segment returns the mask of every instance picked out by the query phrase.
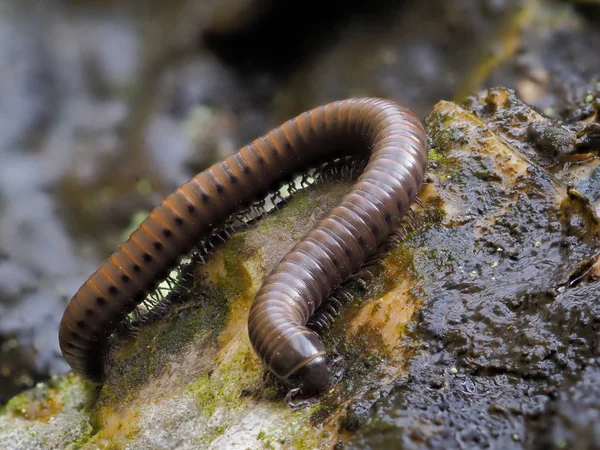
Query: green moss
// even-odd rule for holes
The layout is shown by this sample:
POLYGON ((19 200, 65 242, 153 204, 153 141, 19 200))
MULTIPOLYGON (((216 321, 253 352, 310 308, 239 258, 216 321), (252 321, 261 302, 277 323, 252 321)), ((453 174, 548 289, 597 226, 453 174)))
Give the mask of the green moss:
MULTIPOLYGON (((407 271, 411 278, 417 278, 417 273, 415 268, 414 259, 414 248, 404 243, 394 248, 391 252, 390 255, 394 264, 398 266, 403 272, 407 271)), ((397 281, 397 279, 388 280, 395 284, 397 281)))
POLYGON ((35 387, 24 392, 12 398, 0 410, 0 414, 8 414, 22 417, 28 420, 44 421, 56 414, 66 405, 83 400, 90 400, 85 398, 93 389, 91 384, 83 380, 78 376, 71 373, 65 376, 59 377, 56 376, 44 383, 38 383, 35 387))
POLYGON ((113 416, 109 426, 100 429, 92 424, 94 431, 88 438, 86 448, 95 445, 94 449, 100 445, 103 448, 110 448, 121 449, 126 447, 126 443, 136 438, 140 433, 140 429, 137 424, 137 410, 133 411, 130 410, 126 415, 118 418, 118 420, 113 420, 117 417, 113 416))
POLYGON ((434 140, 436 146, 442 154, 449 154, 452 150, 457 144, 461 145, 465 145, 467 142, 462 129, 464 127, 456 125, 444 130, 439 133, 434 140))
MULTIPOLYGON (((261 373, 263 369, 259 361, 254 357, 248 339, 242 339, 232 350, 218 360, 214 371, 209 374, 201 374, 196 381, 188 385, 188 391, 193 394, 200 415, 208 421, 218 409, 226 414, 236 415, 240 414, 239 408, 247 404, 244 398, 241 394, 243 390, 249 388, 253 391, 257 391, 261 373)), ((220 425, 202 437, 202 444, 206 444, 211 442, 225 431, 228 425, 220 425)))
POLYGON ((206 374, 202 374, 196 381, 188 386, 188 390, 194 394, 198 406, 202 415, 210 418, 218 407, 222 407, 228 410, 232 410, 241 405, 242 401, 241 393, 243 385, 249 385, 258 373, 258 365, 248 357, 247 349, 241 350, 236 355, 231 362, 219 364, 218 372, 215 376, 206 374))
POLYGON ((372 316, 376 315, 377 312, 380 311, 382 306, 380 302, 378 300, 373 306, 372 311, 371 309, 371 314, 372 316))
POLYGON ((313 433, 309 431, 314 429, 309 420, 311 416, 319 406, 311 407, 292 412, 288 407, 282 408, 281 426, 269 430, 261 429, 256 436, 256 440, 260 442, 261 448, 268 449, 281 448, 308 449, 321 448, 324 436, 316 432, 313 433))
POLYGON ((279 232, 282 230, 292 230, 294 226, 297 217, 306 215, 307 211, 310 211, 315 208, 320 206, 322 200, 317 196, 314 195, 313 189, 308 188, 297 192, 291 197, 285 207, 285 214, 274 214, 261 218, 259 224, 260 232, 268 234, 276 231, 279 232))
MULTIPOLYGON (((93 427, 87 421, 82 421, 80 424, 80 429, 78 433, 76 433, 79 437, 75 440, 67 443, 67 450, 78 450, 84 447, 88 442, 96 433, 93 427)), ((73 434, 72 430, 68 430, 69 434, 73 434)))
POLYGON ((203 373, 197 381, 188 387, 188 390, 193 393, 195 397, 202 414, 211 417, 216 408, 216 400, 223 395, 222 389, 215 390, 214 382, 211 382, 211 377, 203 373))
POLYGON ((458 261, 454 255, 448 250, 443 251, 443 250, 428 249, 423 251, 419 254, 428 261, 428 263, 438 271, 442 273, 449 271, 453 271, 458 265, 458 261))
POLYGON ((458 179, 456 175, 460 175, 460 162, 457 158, 453 157, 446 156, 442 153, 438 153, 436 149, 429 153, 434 153, 434 158, 429 161, 438 164, 435 168, 435 172, 439 178, 443 182, 449 179, 458 179))
POLYGON ((224 424, 220 426, 215 428, 215 434, 218 435, 222 435, 229 427, 229 425, 228 424, 224 424))
POLYGON ((259 441, 262 441, 264 450, 265 449, 272 449, 276 448, 273 442, 276 442, 274 438, 266 433, 264 430, 260 430, 258 434, 256 439, 259 441))
POLYGON ((136 393, 152 376, 160 374, 169 360, 168 356, 181 353, 196 339, 204 339, 216 341, 218 335, 224 326, 227 315, 227 293, 225 289, 214 289, 203 286, 190 292, 190 297, 204 300, 201 306, 187 304, 173 309, 167 317, 142 327, 137 336, 124 344, 116 353, 110 377, 104 387, 101 404, 126 406, 135 398, 136 393), (137 342, 151 342, 152 345, 139 346, 137 342))
MULTIPOLYGON (((263 371, 263 367, 251 352, 250 344, 246 339, 242 339, 237 345, 233 354, 230 352, 219 361, 214 371, 210 374, 203 374, 193 383, 188 386, 188 390, 194 395, 200 414, 203 418, 209 419, 218 412, 220 424, 225 420, 228 414, 237 417, 244 412, 248 405, 248 401, 240 395, 243 390, 249 388, 254 392, 260 392, 262 385, 260 375, 263 371)), ((307 435, 306 430, 309 425, 309 420, 314 408, 292 411, 284 404, 274 403, 273 408, 281 407, 281 423, 286 425, 282 428, 276 426, 273 430, 260 429, 255 438, 261 442, 262 448, 277 448, 281 445, 287 445, 293 448, 317 448, 312 434, 307 435)), ((225 432, 228 425, 215 428, 204 435, 198 445, 206 445, 225 432)), ((267 398, 262 391, 261 398, 267 398)))
POLYGON ((260 430, 257 436, 257 440, 264 440, 268 439, 267 433, 263 430, 260 430))
POLYGON ((441 165, 445 164, 447 160, 447 155, 444 154, 439 152, 436 148, 431 148, 429 151, 429 155, 428 157, 430 162, 434 162, 441 165))
POLYGON ((26 393, 22 393, 11 398, 0 410, 0 415, 11 414, 20 414, 24 412, 26 408, 25 408, 30 402, 30 396, 26 393))
POLYGON ((252 278, 243 262, 246 259, 244 253, 248 251, 243 238, 234 238, 229 241, 225 254, 224 265, 225 271, 224 275, 220 277, 218 285, 220 286, 221 294, 225 299, 235 299, 246 294, 249 290, 252 284, 252 278))
POLYGON ((421 212, 418 217, 418 221, 415 228, 418 230, 417 234, 424 233, 430 227, 437 224, 441 224, 445 217, 444 202, 438 197, 428 200, 424 211, 421 212))
MULTIPOLYGON (((157 347, 166 349, 164 351, 173 354, 178 353, 186 348, 196 338, 200 336, 211 336, 215 339, 224 327, 227 314, 227 304, 228 298, 224 292, 218 289, 206 288, 207 287, 197 290, 198 298, 207 300, 199 307, 195 306, 187 307, 179 311, 169 320, 168 327, 164 334, 158 337, 155 342, 157 347)), ((196 294, 192 294, 192 299, 196 294)))
MULTIPOLYGON (((188 386, 188 391, 193 394, 201 416, 208 420, 217 410, 222 410, 234 414, 236 410, 243 404, 243 399, 240 395, 241 390, 239 387, 239 371, 231 373, 224 371, 217 376, 212 376, 207 374, 203 374, 193 383, 188 386)), ((226 423, 212 429, 202 437, 201 444, 207 444, 211 442, 226 431, 230 426, 226 423)))
POLYGON ((294 202, 295 206, 298 210, 302 210, 306 211, 309 207, 309 200, 310 196, 306 195, 299 195, 297 199, 296 198, 294 202))

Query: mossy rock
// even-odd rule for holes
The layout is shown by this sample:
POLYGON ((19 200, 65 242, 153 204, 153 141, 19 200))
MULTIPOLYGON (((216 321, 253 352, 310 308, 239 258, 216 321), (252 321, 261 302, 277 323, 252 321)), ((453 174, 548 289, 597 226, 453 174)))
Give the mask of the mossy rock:
MULTIPOLYGON (((298 409, 289 407, 283 390, 264 374, 263 366, 250 347, 246 326, 248 310, 261 282, 278 261, 349 189, 349 181, 318 185, 296 195, 281 211, 269 215, 217 248, 207 263, 196 268, 196 281, 162 318, 143 325, 137 334, 122 339, 115 350, 109 377, 99 393, 72 375, 57 380, 51 387, 41 386, 10 401, 0 416, 0 435, 4 442, 18 442, 13 448, 89 448, 161 449, 166 448, 330 448, 336 446, 387 448, 391 445, 436 447, 475 420, 486 442, 505 448, 522 448, 529 425, 523 415, 505 407, 502 418, 486 401, 486 392, 498 392, 529 406, 533 401, 522 386, 542 390, 576 372, 589 353, 576 339, 592 341, 592 325, 574 325, 562 334, 557 311, 561 295, 575 295, 576 291, 556 290, 594 266, 596 232, 593 205, 583 194, 575 195, 558 174, 549 172, 547 154, 537 162, 531 141, 515 132, 508 138, 497 114, 480 114, 489 98, 504 98, 505 108, 495 108, 511 120, 511 130, 542 119, 506 90, 493 90, 474 97, 464 106, 440 101, 426 119, 432 152, 428 174, 404 240, 383 256, 383 262, 367 285, 350 288, 350 300, 324 337, 334 378, 330 389, 298 409), (464 389, 480 385, 488 389, 470 392, 470 403, 457 395, 461 381, 464 389), (507 109, 519 107, 520 115, 507 115, 507 109), (443 397, 446 410, 438 407, 443 397), (95 394, 94 403, 85 397, 95 394)), ((594 308, 577 300, 583 314, 593 314, 594 308)), ((590 280, 581 287, 598 290, 590 280)), ((569 159, 569 152, 557 155, 569 159)))

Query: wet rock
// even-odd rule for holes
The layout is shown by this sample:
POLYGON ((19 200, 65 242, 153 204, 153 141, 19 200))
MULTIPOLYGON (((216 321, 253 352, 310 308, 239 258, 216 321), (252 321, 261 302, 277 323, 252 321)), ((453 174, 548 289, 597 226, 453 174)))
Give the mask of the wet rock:
MULTIPOLYGON (((247 311, 261 280, 281 257, 348 190, 348 182, 322 185, 295 197, 283 213, 267 217, 246 231, 235 236, 213 255, 186 296, 173 306, 167 315, 141 327, 137 335, 121 339, 113 358, 113 370, 87 420, 92 423, 95 431, 91 433, 85 428, 69 442, 85 442, 88 447, 119 442, 135 448, 163 448, 174 444, 182 448, 212 447, 217 448, 261 448, 267 445, 288 445, 312 448, 320 444, 332 445, 338 441, 338 429, 351 429, 366 419, 370 406, 380 395, 376 392, 367 393, 349 409, 343 426, 336 419, 350 392, 361 392, 369 383, 377 385, 380 376, 392 376, 400 370, 402 330, 416 306, 407 285, 388 288, 382 284, 394 285, 392 279, 409 269, 402 255, 390 256, 394 267, 367 291, 373 293, 373 300, 366 303, 366 308, 350 309, 347 317, 353 317, 349 328, 343 323, 333 326, 339 330, 328 339, 333 352, 335 378, 341 380, 322 402, 312 401, 309 407, 294 411, 285 404, 284 391, 263 378, 263 367, 250 348, 246 330, 247 311), (397 302, 403 302, 404 313, 391 316, 392 309, 397 302), (381 324, 381 331, 370 323, 381 324)), ((18 433, 32 418, 9 415, 0 436, 18 433)), ((30 435, 35 443, 54 430, 39 426, 30 435)), ((52 416, 57 415, 65 419, 64 411, 55 411, 52 416)), ((352 297, 365 290, 357 288, 352 297)))
POLYGON ((529 423, 533 431, 530 436, 529 441, 530 448, 541 449, 567 449, 580 450, 596 448, 600 447, 600 429, 599 425, 600 413, 600 386, 597 381, 600 374, 597 362, 591 361, 590 366, 576 376, 581 378, 574 382, 570 380, 561 390, 559 397, 547 403, 546 410, 530 417, 529 423))
MULTIPOLYGON (((263 376, 263 366, 251 350, 245 326, 248 308, 263 277, 348 188, 348 182, 319 186, 297 196, 280 213, 268 216, 224 244, 214 254, 166 315, 142 326, 135 336, 122 336, 115 350, 110 375, 86 420, 93 424, 94 433, 82 432, 72 439, 86 442, 83 448, 110 443, 136 448, 162 448, 166 446, 218 448, 306 447, 373 448, 532 448, 543 443, 579 442, 576 436, 595 436, 595 412, 590 358, 598 358, 598 296, 600 288, 596 274, 596 229, 587 221, 581 221, 582 232, 573 231, 574 218, 586 216, 571 189, 526 155, 536 154, 525 132, 505 140, 501 117, 510 117, 511 129, 525 130, 539 118, 521 103, 511 103, 524 114, 507 116, 510 106, 482 115, 487 99, 502 92, 496 89, 473 97, 465 106, 441 101, 426 120, 431 142, 431 166, 420 196, 424 208, 416 207, 415 230, 385 257, 384 264, 367 287, 348 287, 351 300, 325 336, 334 381, 331 389, 296 411, 284 404, 285 391, 263 376), (552 405, 564 405, 570 420, 552 405), (582 405, 576 399, 589 394, 590 401, 582 405), (554 425, 553 435, 543 432, 554 425)), ((7 431, 22 425, 26 417, 2 417, 7 431)))
POLYGON ((499 94, 495 89, 478 95, 481 103, 469 102, 467 110, 442 101, 426 119, 431 139, 434 169, 426 189, 433 189, 442 201, 442 221, 425 228, 415 238, 415 267, 422 277, 424 306, 419 311, 411 334, 428 343, 426 349, 417 351, 405 376, 395 382, 390 394, 373 406, 371 418, 350 441, 349 448, 490 448, 523 448, 528 434, 526 418, 541 414, 555 394, 553 388, 584 369, 588 358, 597 353, 598 338, 593 318, 600 312, 593 301, 600 286, 595 282, 577 279, 583 264, 595 255, 595 246, 585 233, 574 236, 562 217, 567 188, 525 156, 537 153, 528 141, 526 132, 510 134, 508 130, 524 130, 538 119, 525 105, 481 111, 490 95, 499 94), (447 380, 441 383, 436 375, 441 369, 447 380), (514 113, 509 121, 504 120, 508 111, 514 113))
MULTIPOLYGON (((410 445, 484 447, 489 441, 507 448, 524 446, 526 433, 539 433, 531 417, 559 427, 556 442, 576 443, 568 430, 589 438, 595 432, 587 418, 595 415, 592 405, 584 405, 575 423, 558 416, 548 401, 560 399, 568 410, 587 388, 585 382, 571 383, 565 373, 581 380, 588 349, 595 346, 596 309, 587 299, 596 297, 597 265, 592 248, 597 231, 600 199, 594 153, 598 148, 597 126, 589 122, 598 111, 596 28, 592 18, 578 16, 566 2, 466 1, 439 8, 439 2, 377 6, 378 14, 348 14, 345 1, 337 15, 350 18, 324 38, 331 22, 303 21, 299 42, 311 34, 315 47, 302 57, 267 27, 265 43, 274 42, 284 50, 263 52, 270 64, 279 53, 302 65, 275 93, 275 69, 267 65, 257 77, 198 48, 205 30, 224 34, 247 26, 262 13, 262 1, 203 2, 180 0, 174 8, 157 1, 141 15, 148 2, 3 2, 0 17, 0 288, 0 390, 31 385, 50 371, 66 370, 56 343, 56 328, 65 303, 102 257, 115 248, 135 209, 148 208, 190 174, 273 125, 269 107, 273 96, 279 118, 340 96, 370 94, 402 99, 422 114, 441 97, 459 96, 482 83, 509 85, 546 115, 538 113, 507 91, 493 90, 474 97, 460 111, 458 124, 433 126, 438 149, 431 154, 434 194, 417 220, 428 230, 414 235, 386 261, 387 268, 367 291, 352 292, 356 299, 327 336, 337 388, 297 416, 282 408, 281 392, 260 381, 261 369, 237 330, 244 329, 244 312, 261 275, 277 257, 249 261, 242 271, 224 255, 213 273, 214 288, 196 291, 198 300, 176 308, 163 327, 156 323, 127 345, 114 374, 94 412, 92 433, 89 416, 82 412, 64 437, 56 434, 73 417, 52 409, 47 424, 8 412, 1 417, 3 437, 26 448, 49 444, 125 442, 139 433, 140 448, 173 444, 173 435, 156 429, 176 430, 183 445, 246 445, 342 445, 357 432, 349 446, 410 445), (227 274, 244 281, 220 292, 217 282, 230 283, 227 274), (499 157, 475 153, 475 163, 464 157, 480 147, 499 157), (434 252, 426 256, 414 250, 422 245, 434 252), (166 159, 171 164, 162 172, 156 165, 166 159), (568 119, 573 127, 556 122, 557 117, 568 119), (287 427, 272 426, 285 419, 287 427)), ((262 238, 248 235, 223 252, 244 253, 239 248, 302 236, 301 229, 273 222, 262 238)), ((244 61, 255 61, 256 53, 248 52, 244 61)))
POLYGON ((591 173, 589 179, 582 181, 578 186, 578 188, 585 197, 589 199, 592 203, 596 204, 600 199, 600 168, 596 166, 591 173))
POLYGON ((576 140, 573 134, 556 123, 538 123, 529 125, 527 129, 527 134, 528 140, 539 152, 548 157, 554 159, 560 156, 568 155, 576 151, 576 140))
POLYGON ((520 99, 513 90, 498 88, 483 91, 478 94, 467 99, 466 105, 491 128, 504 139, 526 156, 532 159, 539 165, 549 166, 564 162, 564 157, 575 151, 575 134, 557 121, 553 121, 534 110, 520 99))
POLYGON ((88 414, 84 406, 89 402, 88 387, 76 377, 70 375, 60 379, 52 379, 47 383, 38 383, 35 388, 14 398, 4 406, 0 412, 0 434, 3 438, 3 447, 13 449, 55 449, 78 448, 94 432, 88 421, 88 414))
POLYGON ((469 108, 503 139, 507 141, 525 156, 551 172, 556 179, 569 186, 573 186, 575 191, 584 195, 570 195, 571 199, 576 199, 596 217, 600 211, 600 200, 595 193, 597 189, 597 165, 593 157, 597 147, 595 142, 597 114, 593 111, 581 121, 575 121, 564 123, 551 119, 534 110, 517 97, 514 91, 502 88, 497 88, 484 91, 467 99, 466 104, 469 108))
POLYGON ((600 102, 596 101, 597 105, 596 104, 595 118, 596 122, 584 125, 577 135, 577 148, 581 151, 585 150, 592 151, 597 151, 600 147, 600 123, 598 117, 598 113, 600 102))

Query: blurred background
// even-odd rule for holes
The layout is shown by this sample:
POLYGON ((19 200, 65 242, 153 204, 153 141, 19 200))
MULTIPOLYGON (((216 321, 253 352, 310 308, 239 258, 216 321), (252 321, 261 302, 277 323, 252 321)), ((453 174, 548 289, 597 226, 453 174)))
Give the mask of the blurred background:
POLYGON ((82 283, 131 231, 131 227, 168 193, 202 169, 294 115, 325 102, 352 96, 384 96, 406 103, 422 118, 439 99, 460 101, 482 87, 505 86, 515 89, 521 98, 549 116, 569 121, 587 114, 600 87, 600 1, 519 0, 362 0, 308 0, 298 3, 261 0, 0 0, 0 405, 24 388, 68 369, 58 349, 57 330, 66 303, 82 283))

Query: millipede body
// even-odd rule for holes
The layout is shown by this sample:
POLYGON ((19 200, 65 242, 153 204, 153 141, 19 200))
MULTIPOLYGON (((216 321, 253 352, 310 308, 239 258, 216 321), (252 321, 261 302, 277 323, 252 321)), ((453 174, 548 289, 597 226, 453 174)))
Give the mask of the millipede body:
POLYGON ((93 381, 102 382, 106 374, 106 357, 110 337, 118 327, 168 273, 170 269, 202 239, 244 206, 276 190, 281 183, 324 162, 350 155, 367 155, 367 165, 350 191, 281 261, 265 280, 252 305, 248 320, 248 331, 253 348, 271 372, 284 381, 308 394, 320 391, 329 384, 329 375, 325 350, 318 335, 306 327, 306 323, 315 310, 339 284, 356 271, 382 244, 408 211, 423 181, 427 160, 427 139, 421 123, 408 109, 392 101, 372 98, 357 98, 330 103, 297 116, 197 175, 166 198, 80 288, 68 304, 60 323, 59 340, 63 355, 74 371, 93 381))

